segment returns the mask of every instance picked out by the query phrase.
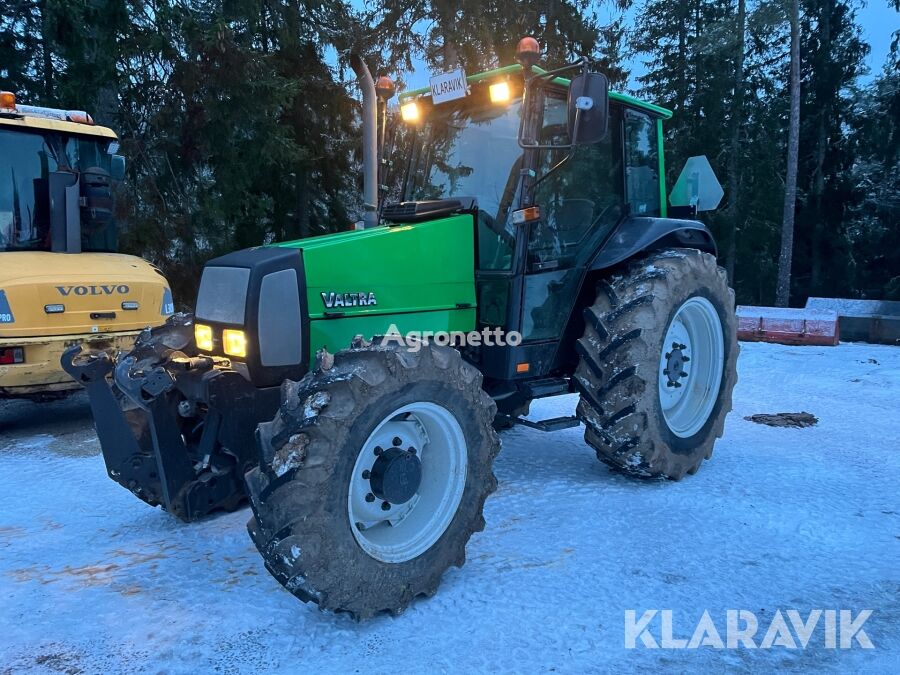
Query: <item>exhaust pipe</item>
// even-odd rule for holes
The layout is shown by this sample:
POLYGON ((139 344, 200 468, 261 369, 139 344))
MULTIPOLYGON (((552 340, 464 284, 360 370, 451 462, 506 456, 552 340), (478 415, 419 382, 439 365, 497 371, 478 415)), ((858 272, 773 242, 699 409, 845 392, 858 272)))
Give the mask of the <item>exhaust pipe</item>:
POLYGON ((374 81, 368 68, 359 54, 351 53, 349 57, 350 65, 357 77, 362 94, 363 159, 363 171, 364 187, 363 191, 364 209, 363 221, 365 229, 378 226, 378 186, 377 95, 374 81))

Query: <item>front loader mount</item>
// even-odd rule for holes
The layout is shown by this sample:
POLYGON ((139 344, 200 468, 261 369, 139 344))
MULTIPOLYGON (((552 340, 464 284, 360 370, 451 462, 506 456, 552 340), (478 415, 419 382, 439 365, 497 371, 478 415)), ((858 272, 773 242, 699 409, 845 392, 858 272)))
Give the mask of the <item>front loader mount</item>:
POLYGON ((247 499, 243 475, 258 462, 253 434, 258 422, 272 418, 279 404, 278 387, 258 389, 232 368, 228 359, 196 355, 192 338, 192 317, 178 314, 161 327, 143 331, 130 354, 117 357, 95 350, 84 351, 80 345, 68 349, 62 356, 62 368, 86 388, 109 477, 149 504, 159 505, 183 521, 197 520, 215 510, 234 510, 247 499))

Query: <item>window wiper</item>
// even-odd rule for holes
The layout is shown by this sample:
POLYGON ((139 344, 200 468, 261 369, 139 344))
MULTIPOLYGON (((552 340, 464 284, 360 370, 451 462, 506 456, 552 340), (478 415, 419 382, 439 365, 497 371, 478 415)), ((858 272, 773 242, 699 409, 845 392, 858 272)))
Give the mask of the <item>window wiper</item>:
POLYGON ((574 156, 574 152, 570 152, 560 161, 536 179, 531 188, 535 189, 538 185, 564 165, 574 156))

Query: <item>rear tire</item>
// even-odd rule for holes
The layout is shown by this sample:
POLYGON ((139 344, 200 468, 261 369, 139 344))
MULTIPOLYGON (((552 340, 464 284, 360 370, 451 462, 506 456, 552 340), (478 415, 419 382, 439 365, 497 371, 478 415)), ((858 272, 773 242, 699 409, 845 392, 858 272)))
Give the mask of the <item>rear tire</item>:
POLYGON ((618 470, 637 477, 662 477, 678 480, 697 471, 702 461, 710 456, 716 439, 722 436, 725 419, 732 406, 732 391, 736 383, 737 340, 733 290, 728 287, 726 274, 712 255, 692 249, 672 249, 656 252, 631 262, 623 272, 599 283, 595 303, 584 311, 586 330, 575 346, 581 358, 574 377, 581 396, 576 413, 585 425, 585 441, 594 448, 600 460, 618 470))
POLYGON ((433 596, 447 567, 463 565, 469 536, 485 527, 482 512, 485 499, 497 487, 491 466, 500 445, 491 425, 497 407, 481 388, 481 374, 452 348, 432 346, 413 352, 401 347, 374 345, 339 351, 328 368, 318 368, 299 381, 282 385, 282 404, 274 420, 257 428, 262 464, 246 474, 254 516, 247 527, 271 574, 297 597, 324 610, 345 611, 362 620, 382 611, 400 613, 419 595, 433 596), (419 473, 404 474, 404 469, 384 469, 389 452, 417 465, 419 473))

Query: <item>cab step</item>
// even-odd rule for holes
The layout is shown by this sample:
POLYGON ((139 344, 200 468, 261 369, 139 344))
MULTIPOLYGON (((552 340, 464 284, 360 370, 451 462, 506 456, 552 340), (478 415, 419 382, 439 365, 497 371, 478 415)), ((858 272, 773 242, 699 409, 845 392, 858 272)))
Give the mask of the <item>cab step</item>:
POLYGON ((550 432, 579 426, 580 422, 576 416, 564 416, 538 421, 533 421, 522 418, 509 418, 513 423, 546 432, 550 432))

